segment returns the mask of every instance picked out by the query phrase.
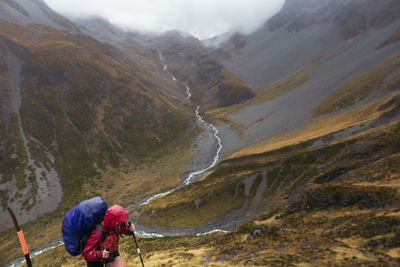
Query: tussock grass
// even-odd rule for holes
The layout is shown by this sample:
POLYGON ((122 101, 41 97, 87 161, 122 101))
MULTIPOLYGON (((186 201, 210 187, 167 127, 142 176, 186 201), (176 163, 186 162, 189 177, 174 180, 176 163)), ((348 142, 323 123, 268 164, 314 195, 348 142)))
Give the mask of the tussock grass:
MULTIPOLYGON (((319 266, 338 265, 394 265, 398 250, 400 218, 399 207, 398 158, 400 151, 399 126, 398 122, 393 122, 348 139, 323 147, 310 148, 310 144, 297 145, 269 152, 230 159, 221 163, 216 170, 205 179, 151 203, 152 210, 162 206, 162 211, 169 216, 168 211, 173 211, 174 203, 189 204, 179 205, 179 211, 196 219, 205 214, 192 207, 193 202, 202 192, 203 196, 212 189, 216 194, 228 196, 231 194, 232 185, 251 174, 267 170, 268 185, 255 217, 226 235, 221 233, 199 237, 172 237, 160 239, 150 239, 144 238, 138 240, 146 266, 178 265, 183 266, 197 266, 290 265, 315 265, 319 266), (278 201, 285 202, 286 196, 296 199, 297 193, 306 193, 313 188, 308 185, 322 175, 330 173, 339 167, 345 167, 348 171, 333 178, 335 182, 325 181, 318 187, 326 187, 329 192, 311 195, 318 200, 337 194, 328 188, 333 186, 339 195, 348 192, 348 196, 340 199, 350 200, 366 193, 372 202, 376 200, 381 204, 361 207, 351 202, 345 202, 349 205, 317 205, 310 209, 291 210, 285 205, 276 205, 278 201), (345 191, 340 191, 341 184, 345 187, 345 191), (384 190, 389 190, 391 194, 385 194, 384 190)), ((58 248, 54 254, 46 254, 34 259, 43 266, 79 266, 79 259, 71 259, 62 248, 58 248), (64 261, 66 265, 60 265, 64 261)), ((121 240, 121 251, 128 267, 140 264, 132 240, 125 238, 121 240)), ((260 180, 256 177, 250 191, 249 202, 253 199, 260 180)), ((237 197, 243 201, 243 188, 237 192, 237 197)), ((211 208, 216 204, 214 200, 205 204, 211 208)), ((222 205, 226 206, 229 202, 223 201, 222 205)))
MULTIPOLYGON (((101 194, 109 203, 132 204, 145 197, 145 193, 152 193, 176 186, 179 182, 180 167, 193 155, 183 152, 189 150, 191 140, 198 130, 188 125, 193 118, 192 109, 170 92, 163 90, 162 86, 153 81, 153 77, 159 74, 162 70, 144 70, 137 60, 106 44, 101 43, 90 37, 82 34, 40 25, 19 25, 0 20, 0 33, 3 37, 0 46, 6 42, 23 62, 21 88, 24 92, 21 107, 21 117, 25 134, 38 140, 42 147, 30 142, 29 146, 33 159, 37 160, 43 158, 44 146, 55 158, 55 167, 59 175, 64 194, 61 204, 55 212, 42 216, 35 221, 22 226, 31 250, 40 249, 47 241, 60 240, 60 231, 61 221, 65 213, 81 200, 101 194)), ((7 171, 2 177, 2 183, 8 181, 15 173, 19 187, 24 186, 23 172, 26 159, 19 134, 15 113, 10 121, 8 160, 0 160, 0 169, 7 171), (13 160, 11 143, 16 143, 19 156, 13 160)), ((18 244, 11 228, 0 235, 0 242, 5 245, 0 248, 1 264, 19 256, 18 244)), ((0 132, 2 139, 6 134, 2 126, 0 132)), ((2 208, 7 199, 2 197, 2 208)), ((0 59, 2 70, 6 67, 0 59)))
MULTIPOLYGON (((393 174, 387 178, 387 174, 396 173, 394 161, 396 161, 395 155, 399 152, 397 147, 398 139, 395 133, 399 126, 394 122, 343 140, 338 140, 330 144, 319 147, 313 147, 309 141, 258 154, 248 154, 223 161, 218 166, 207 178, 157 200, 152 201, 149 205, 139 209, 140 215, 139 219, 142 223, 157 224, 165 226, 182 227, 198 226, 208 221, 219 217, 233 210, 243 208, 243 213, 250 209, 256 214, 285 207, 286 199, 303 186, 309 183, 317 182, 321 184, 333 181, 348 182, 359 182, 357 175, 378 179, 382 180, 393 179, 393 174), (253 174, 256 178, 250 186, 250 193, 245 195, 245 181, 253 174), (263 189, 259 187, 262 176, 266 178, 266 187, 263 189), (262 197, 256 201, 255 196, 259 190, 263 190, 262 197), (255 202, 256 208, 249 208, 255 202)), ((366 196, 373 199, 376 194, 380 196, 383 189, 377 189, 377 193, 371 188, 371 194, 365 192, 361 189, 351 186, 348 190, 350 196, 366 196)), ((350 201, 351 205, 357 202, 350 201)), ((391 201, 382 201, 386 204, 391 201)))
POLYGON ((247 155, 262 153, 282 148, 282 147, 294 145, 331 134, 348 128, 357 125, 376 119, 386 111, 379 108, 390 101, 394 97, 387 97, 387 98, 379 100, 361 107, 335 115, 310 124, 302 128, 287 132, 273 137, 243 149, 233 154, 230 158, 241 157, 247 155))
POLYGON ((335 91, 325 99, 323 100, 319 106, 314 109, 312 116, 312 118, 317 118, 321 116, 329 114, 347 107, 349 107, 365 99, 373 93, 381 91, 381 94, 393 90, 399 89, 393 85, 389 80, 386 84, 384 83, 386 78, 400 67, 400 55, 398 55, 368 72, 364 74, 335 91))

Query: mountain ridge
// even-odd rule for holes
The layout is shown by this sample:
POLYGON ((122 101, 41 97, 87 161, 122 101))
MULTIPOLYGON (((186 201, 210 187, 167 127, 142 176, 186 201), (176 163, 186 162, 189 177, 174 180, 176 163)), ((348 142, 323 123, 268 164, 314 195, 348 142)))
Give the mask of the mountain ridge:
POLYGON ((23 24, 42 24, 50 26, 62 27, 77 31, 78 29, 71 21, 52 10, 48 6, 43 0, 3 0, 0 4, 0 18, 16 23, 23 24))
MULTIPOLYGON (((196 237, 141 238, 148 264, 185 265, 327 265, 395 265, 399 256, 399 163, 400 73, 398 1, 342 0, 288 0, 282 9, 259 30, 249 35, 236 34, 219 48, 205 48, 198 39, 173 31, 156 37, 126 32, 105 21, 91 20, 85 28, 76 21, 79 31, 36 24, 17 24, 0 19, 0 145, 0 184, 2 207, 12 203, 27 209, 41 200, 33 195, 40 185, 40 176, 26 175, 40 165, 57 170, 64 195, 58 209, 24 225, 24 231, 34 250, 60 238, 59 226, 65 212, 79 200, 101 194, 108 203, 118 203, 126 207, 140 230, 164 234, 203 233, 217 228, 232 231, 196 237), (214 123, 222 142, 221 161, 198 181, 141 206, 135 204, 175 187, 197 162, 205 146, 200 140, 207 134, 199 128, 193 113, 198 104, 203 119, 214 123), (4 181, 31 192, 26 198, 7 190, 4 181), (15 73, 21 73, 21 96, 16 82, 10 82, 15 73), (194 96, 189 101, 187 85, 194 96), (54 156, 54 164, 48 154, 54 156)), ((82 260, 69 257, 61 246, 34 259, 37 264, 82 266, 82 260)), ((18 257, 12 228, 1 232, 0 241, 6 245, 1 251, 4 262, 18 257)), ((136 264, 133 245, 127 241, 120 245, 127 267, 136 264)))
MULTIPOLYGON (((10 171, 2 174, 2 182, 11 181, 14 174, 12 167, 17 163, 24 164, 30 157, 44 166, 55 166, 60 174, 63 188, 72 187, 79 194, 78 186, 83 182, 83 177, 93 179, 96 175, 96 169, 103 169, 107 166, 118 167, 122 164, 122 159, 128 155, 140 158, 146 156, 149 145, 160 146, 167 140, 175 139, 175 130, 184 132, 190 117, 184 106, 179 107, 172 96, 159 94, 163 90, 148 79, 148 73, 141 71, 137 62, 128 60, 112 47, 104 45, 87 36, 67 30, 58 30, 47 26, 35 25, 22 26, 0 20, 3 44, 19 52, 13 56, 6 50, 2 50, 8 58, 19 58, 21 69, 21 79, 16 78, 11 92, 16 92, 18 84, 21 88, 21 95, 15 96, 21 100, 20 107, 14 105, 14 93, 9 97, 5 94, 3 109, 3 122, 6 127, 2 140, 2 169, 10 171), (12 151, 13 145, 9 139, 11 128, 22 146, 14 156, 12 151), (25 37, 40 31, 40 37, 29 40, 25 37), (46 153, 52 154, 55 161, 46 163, 46 153), (17 114, 17 120, 13 119, 13 114, 17 114), (162 126, 165 121, 170 127, 162 126), (141 136, 133 134, 141 131, 141 136), (83 78, 82 73, 87 73, 83 78)), ((20 199, 20 193, 15 192, 8 197, 6 202, 18 211, 16 197, 20 199)), ((22 184, 31 184, 24 176, 23 168, 19 168, 17 179, 22 184)), ((2 76, 11 79, 11 71, 16 65, 9 59, 8 75, 2 76)), ((17 212, 23 223, 28 218, 17 212)), ((50 210, 42 208, 42 213, 37 213, 35 217, 50 210)), ((34 176, 34 180, 40 181, 40 176, 34 176)), ((8 216, 2 216, 9 223, 8 216)))

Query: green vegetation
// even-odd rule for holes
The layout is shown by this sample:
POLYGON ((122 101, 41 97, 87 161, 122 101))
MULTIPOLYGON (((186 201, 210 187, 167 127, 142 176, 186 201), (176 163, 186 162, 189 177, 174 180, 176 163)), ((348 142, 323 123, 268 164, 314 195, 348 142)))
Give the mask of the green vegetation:
POLYGON ((3 137, 5 141, 5 145, 6 149, 2 157, 0 157, 0 168, 2 171, 2 176, 1 183, 6 183, 4 182, 11 181, 15 176, 16 182, 16 187, 20 189, 25 188, 26 184, 25 177, 25 170, 27 162, 27 156, 25 146, 22 139, 20 135, 19 123, 17 114, 13 113, 10 117, 8 128, 8 132, 3 137))
MULTIPOLYGON (((26 135, 34 137, 41 145, 29 143, 34 160, 44 161, 44 150, 49 150, 56 160, 56 168, 60 175, 64 192, 79 192, 83 183, 100 175, 98 168, 103 171, 109 168, 118 168, 128 159, 142 160, 149 157, 153 158, 154 151, 161 150, 167 143, 176 142, 184 133, 189 120, 189 115, 182 111, 182 107, 171 106, 168 96, 157 94, 157 85, 153 84, 148 74, 138 68, 124 57, 113 52, 107 47, 91 38, 75 35, 49 27, 37 25, 30 29, 23 26, 2 21, 1 34, 13 40, 16 46, 24 47, 29 52, 26 56, 27 61, 22 70, 24 95, 22 100, 21 111, 22 124, 26 135), (34 42, 25 36, 32 30, 41 31, 40 38, 34 42)), ((73 193, 64 195, 63 201, 68 205, 83 197, 73 193)), ((3 162, 9 169, 20 162, 10 162, 3 162)), ((3 180, 10 180, 8 176, 4 175, 3 180)))
MULTIPOLYGON (((162 264, 173 266, 194 266, 205 265, 240 266, 249 265, 253 266, 282 265, 306 265, 327 266, 332 265, 395 266, 397 257, 393 253, 393 249, 398 249, 400 220, 399 211, 394 207, 385 206, 378 209, 369 209, 361 210, 355 207, 335 207, 317 210, 301 211, 285 215, 278 213, 274 216, 267 219, 255 219, 249 221, 226 234, 218 233, 210 235, 197 237, 169 237, 160 239, 144 238, 139 238, 138 241, 145 264, 151 266, 162 266, 162 264)), ((35 258, 33 262, 42 266, 80 266, 85 263, 78 257, 74 258, 69 256, 62 246, 35 258)), ((122 238, 120 242, 120 251, 125 261, 125 266, 135 266, 140 265, 135 246, 130 238, 122 238)))
POLYGON ((313 186, 296 196, 293 196, 291 201, 289 203, 290 210, 306 210, 320 208, 324 208, 336 206, 347 206, 358 205, 361 209, 366 208, 379 207, 391 204, 396 201, 397 194, 396 189, 385 187, 363 186, 352 186, 340 184, 333 184, 326 184, 317 186, 313 186))
POLYGON ((113 139, 110 140, 110 139, 106 137, 103 133, 100 133, 98 137, 97 137, 99 144, 98 143, 99 152, 95 160, 96 160, 97 165, 100 169, 105 170, 107 165, 105 165, 109 162, 112 168, 117 168, 120 166, 121 162, 120 158, 121 148, 117 145, 113 139))
MULTIPOLYGON (((55 157, 55 168, 59 175, 63 193, 63 198, 58 209, 37 219, 24 227, 33 249, 40 247, 50 239, 59 239, 59 225, 64 213, 79 201, 95 195, 106 195, 110 201, 121 201, 122 196, 131 195, 124 203, 135 201, 133 195, 143 196, 141 190, 156 191, 160 188, 175 186, 179 181, 178 168, 157 185, 151 185, 152 177, 134 177, 136 184, 127 186, 132 177, 126 177, 125 173, 131 173, 140 167, 147 169, 144 163, 152 163, 167 151, 175 158, 182 160, 187 155, 173 155, 181 144, 187 148, 195 130, 187 129, 192 116, 184 105, 176 100, 175 96, 164 93, 160 85, 152 81, 155 74, 145 69, 132 58, 83 34, 72 34, 68 31, 40 25, 23 26, 0 20, 0 33, 13 47, 13 51, 23 61, 21 70, 23 96, 20 110, 24 132, 28 139, 28 148, 35 163, 50 164, 46 151, 55 157), (40 33, 35 40, 29 37, 34 32, 40 33), (94 182, 100 185, 93 188, 94 182), (127 192, 133 188, 135 192, 127 192), (45 236, 41 236, 45 229, 45 236)), ((1 184, 10 181, 15 174, 18 188, 24 188, 30 182, 30 190, 24 198, 25 209, 29 210, 35 203, 31 196, 37 193, 37 183, 33 176, 24 178, 27 161, 26 151, 20 135, 17 116, 11 113, 10 121, 0 121, 0 138, 6 142, 6 151, 0 151, 1 184)), ((9 243, 6 239, 11 237, 7 232, 2 232, 1 240, 4 245, 0 255, 6 255, 2 262, 18 256, 17 243, 9 243)), ((3 82, 6 65, 1 57, 0 62, 0 98, 5 104, 10 96, 3 82)), ((5 207, 7 201, 15 201, 14 197, 2 194, 0 207, 5 207)), ((169 169, 165 168, 168 175, 173 172, 169 169)))
MULTIPOLYGON (((244 218, 233 218, 245 223, 229 233, 198 237, 178 237, 139 240, 147 264, 160 266, 195 266, 213 264, 225 266, 262 265, 310 265, 323 266, 346 265, 391 265, 398 256, 400 216, 399 205, 400 176, 398 171, 400 156, 399 96, 395 96, 341 116, 354 115, 350 124, 343 124, 327 133, 310 127, 297 139, 279 143, 272 149, 261 148, 258 153, 248 153, 222 162, 200 181, 139 208, 140 222, 171 227, 197 227, 235 211, 244 218), (335 140, 335 133, 364 122, 371 122, 381 126, 343 140, 335 140), (324 145, 314 146, 321 139, 324 145)), ((55 156, 55 166, 60 176, 64 195, 59 209, 23 226, 32 249, 40 248, 47 242, 60 239, 60 226, 63 214, 80 200, 100 194, 108 201, 129 205, 159 190, 176 186, 182 164, 189 156, 182 152, 187 148, 196 129, 188 129, 190 116, 172 95, 165 94, 148 73, 136 67, 137 62, 90 38, 38 25, 22 26, 0 21, 0 33, 26 49, 23 86, 24 92, 21 109, 23 129, 29 138, 28 147, 35 162, 48 163, 46 150, 55 156), (41 33, 34 42, 29 37, 35 29, 41 33)), ((189 46, 167 48, 165 54, 173 72, 184 74, 179 79, 193 87, 193 100, 209 105, 203 109, 239 104, 233 107, 212 112, 216 118, 230 122, 223 116, 247 104, 264 103, 290 91, 307 82, 312 73, 306 70, 317 58, 291 77, 262 89, 256 99, 252 89, 242 81, 229 73, 211 57, 189 46), (183 50, 184 65, 177 56, 176 49, 183 50)), ((377 93, 386 93, 398 88, 400 77, 400 64, 397 57, 342 88, 325 101, 325 106, 315 116, 324 115, 352 105, 377 93)), ((9 122, 0 121, 8 126, 8 133, 0 126, 0 137, 7 140, 6 152, 1 151, 0 168, 5 170, 0 183, 10 181, 15 174, 18 188, 31 185, 23 204, 27 211, 35 205, 32 196, 37 190, 37 180, 31 175, 25 178, 27 159, 25 147, 21 139, 18 118, 13 113, 9 122)), ((62 246, 34 259, 34 264, 42 266, 83 266, 83 259, 69 257, 62 246)), ((20 254, 13 229, 8 229, 0 236, 2 261, 6 262, 20 254)), ((127 238, 121 242, 121 252, 130 267, 138 263, 132 240, 127 238)), ((3 209, 9 200, 7 191, 0 191, 0 199, 3 209)), ((239 37, 234 49, 240 49, 244 42, 239 37)), ((360 25, 356 22, 351 31, 356 32, 360 25)), ((238 132, 243 131, 242 125, 234 125, 238 132)), ((329 128, 334 124, 325 122, 323 129, 329 128)), ((0 72, 4 69, 0 61, 0 72)))
MULTIPOLYGON (((295 201, 291 202, 295 209, 307 208, 330 207, 337 205, 351 205, 358 204, 361 208, 392 204, 396 199, 397 192, 394 188, 378 187, 363 187, 351 185, 358 174, 377 164, 385 164, 385 173, 396 173, 396 167, 389 163, 394 161, 390 156, 400 153, 400 140, 397 133, 400 129, 398 125, 392 125, 386 128, 355 138, 316 148, 311 147, 312 141, 284 148, 274 151, 231 159, 221 162, 215 170, 205 179, 159 199, 153 201, 144 207, 139 208, 141 215, 139 219, 141 223, 156 224, 174 227, 182 227, 199 226, 212 219, 217 218, 231 211, 241 208, 255 211, 254 215, 260 214, 284 207, 288 204, 287 197, 298 194, 300 188, 307 184, 318 183, 322 186, 311 187, 304 194, 310 198, 312 191, 317 200, 301 197, 295 201), (250 176, 255 176, 254 180, 250 186, 249 195, 245 195, 244 185, 250 176), (264 175, 266 183, 265 188, 260 188, 261 180, 264 175), (262 194, 261 200, 255 198, 256 192, 261 190, 262 194), (251 208, 254 203, 257 208, 251 208)), ((386 175, 381 179, 387 179, 386 175)))

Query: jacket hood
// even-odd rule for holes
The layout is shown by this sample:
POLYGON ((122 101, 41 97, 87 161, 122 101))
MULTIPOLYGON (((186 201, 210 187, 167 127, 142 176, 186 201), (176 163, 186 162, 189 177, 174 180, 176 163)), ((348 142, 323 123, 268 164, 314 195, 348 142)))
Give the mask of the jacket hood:
POLYGON ((117 224, 120 224, 128 220, 128 216, 125 211, 122 207, 118 205, 113 205, 115 206, 110 207, 107 211, 104 218, 104 226, 106 231, 109 232, 111 231, 113 227, 117 224))

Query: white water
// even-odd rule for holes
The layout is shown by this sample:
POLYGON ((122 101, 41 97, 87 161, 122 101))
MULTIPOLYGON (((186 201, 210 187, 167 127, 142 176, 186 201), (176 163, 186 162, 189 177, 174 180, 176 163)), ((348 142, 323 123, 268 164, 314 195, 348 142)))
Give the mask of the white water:
MULTIPOLYGON (((199 113, 200 106, 197 106, 195 113, 198 122, 202 125, 204 125, 204 128, 208 128, 212 129, 214 138, 217 140, 218 146, 217 152, 209 166, 203 169, 196 171, 191 172, 184 180, 183 183, 172 189, 171 190, 154 195, 133 206, 133 208, 139 207, 147 204, 154 199, 165 196, 191 183, 194 177, 198 176, 209 170, 215 166, 219 159, 222 148, 222 140, 218 135, 218 131, 215 126, 210 123, 205 122, 199 113)), ((163 65, 163 71, 167 73, 175 82, 176 78, 170 73, 167 70, 168 67, 160 51, 159 52, 160 61, 163 65)), ((190 99, 192 95, 191 96, 190 88, 186 85, 187 93, 187 99, 190 99)), ((132 208, 128 207, 127 209, 132 208)))
POLYGON ((228 233, 229 232, 224 230, 218 229, 214 229, 216 230, 212 230, 208 232, 200 233, 196 234, 196 236, 201 236, 211 234, 218 232, 228 233))
MULTIPOLYGON (((214 157, 212 162, 207 168, 197 171, 195 171, 189 174, 187 178, 183 181, 185 185, 191 184, 190 183, 195 176, 200 175, 207 171, 215 166, 219 159, 220 153, 222 149, 222 141, 220 137, 218 135, 218 131, 215 126, 210 123, 205 122, 201 116, 200 117, 199 112, 200 106, 197 106, 195 113, 195 115, 200 124, 205 125, 207 129, 208 127, 212 129, 214 138, 217 140, 218 144, 218 148, 215 157, 214 157)), ((167 66, 166 62, 161 53, 161 51, 159 51, 159 56, 161 61, 164 66, 163 67, 164 72, 165 72, 175 81, 177 80, 176 79, 172 74, 167 71, 168 66, 167 66)), ((176 188, 164 193, 158 194, 150 198, 146 203, 146 204, 151 200, 158 197, 164 196, 175 191, 176 190, 180 188, 179 186, 176 188)), ((190 99, 192 95, 191 94, 190 89, 187 85, 186 87, 187 93, 187 99, 190 99)))
MULTIPOLYGON (((169 194, 191 183, 194 177, 202 174, 215 166, 219 159, 220 153, 222 149, 222 140, 218 135, 218 131, 214 125, 210 123, 205 122, 199 114, 200 105, 196 107, 195 115, 199 123, 203 125, 207 128, 211 128, 214 136, 218 143, 218 148, 213 160, 209 166, 203 169, 197 171, 191 172, 183 182, 183 183, 172 189, 168 191, 156 194, 133 206, 134 208, 148 204, 152 200, 169 194)), ((166 236, 161 234, 155 233, 148 233, 144 231, 136 230, 135 229, 135 233, 140 236, 152 238, 162 238, 166 236)), ((38 251, 36 251, 30 254, 32 258, 45 252, 64 244, 61 240, 55 245, 50 246, 38 251)), ((175 77, 167 71, 167 66, 161 52, 159 52, 160 59, 163 64, 163 71, 167 73, 174 81, 177 81, 175 77)), ((227 233, 228 231, 220 229, 215 229, 210 231, 202 233, 197 233, 196 236, 201 236, 215 233, 220 232, 227 233)), ((5 265, 7 267, 14 267, 19 265, 24 262, 25 262, 25 258, 21 258, 17 260, 5 265)), ((186 85, 187 93, 187 99, 191 98, 190 88, 186 85)), ((128 210, 132 207, 125 208, 128 210)))
POLYGON ((214 158, 213 159, 212 163, 206 168, 201 170, 190 173, 184 183, 185 183, 185 185, 191 184, 190 183, 195 176, 202 174, 215 166, 219 159, 219 157, 222 147, 222 141, 220 137, 218 135, 218 131, 215 126, 209 123, 206 123, 199 114, 199 106, 197 106, 196 111, 196 116, 199 122, 208 126, 213 130, 213 134, 218 143, 218 149, 214 158))
MULTIPOLYGON (((217 163, 219 159, 222 148, 222 141, 218 134, 218 130, 213 124, 205 122, 199 113, 200 106, 197 106, 195 113, 196 118, 200 125, 203 125, 204 128, 211 129, 216 140, 218 144, 218 148, 214 157, 212 161, 209 166, 203 169, 189 173, 189 174, 180 185, 168 191, 156 194, 133 206, 132 208, 134 208, 148 204, 151 200, 165 196, 169 194, 190 184, 195 177, 200 175, 214 167, 217 163)), ((168 67, 160 51, 159 50, 159 55, 161 62, 164 66, 163 67, 163 71, 167 73, 175 82, 177 80, 172 74, 167 71, 168 67)), ((138 235, 146 237, 165 237, 164 235, 156 233, 149 233, 142 231, 137 231, 138 235)), ((215 229, 208 232, 200 233, 196 234, 196 236, 211 234, 217 232, 228 232, 221 229, 215 229)), ((186 85, 187 93, 187 99, 190 99, 192 95, 191 96, 190 88, 186 85)), ((128 211, 131 207, 127 207, 128 211)))
MULTIPOLYGON (((31 259, 36 256, 41 254, 52 249, 56 248, 56 247, 64 245, 65 244, 61 241, 53 245, 45 248, 41 250, 35 251, 31 253, 30 254, 31 259)), ((21 258, 17 260, 16 260, 5 265, 5 267, 14 267, 19 265, 25 262, 26 261, 25 258, 21 258)))
POLYGON ((188 94, 187 99, 190 99, 192 95, 191 96, 190 89, 187 85, 186 87, 187 91, 187 96, 188 94))

